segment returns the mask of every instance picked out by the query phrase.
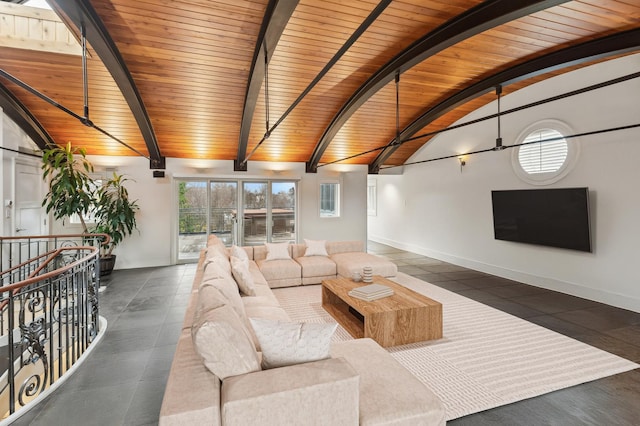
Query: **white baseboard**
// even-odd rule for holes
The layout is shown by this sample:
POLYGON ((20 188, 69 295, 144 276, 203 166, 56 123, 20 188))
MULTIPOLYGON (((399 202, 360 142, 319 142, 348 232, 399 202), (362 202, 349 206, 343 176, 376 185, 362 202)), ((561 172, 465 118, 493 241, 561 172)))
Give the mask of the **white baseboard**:
POLYGON ((472 260, 414 245, 376 236, 369 235, 368 239, 372 241, 425 256, 493 275, 513 280, 535 286, 571 295, 625 309, 640 313, 640 299, 635 297, 582 286, 578 284, 563 281, 548 277, 537 276, 532 274, 472 260))

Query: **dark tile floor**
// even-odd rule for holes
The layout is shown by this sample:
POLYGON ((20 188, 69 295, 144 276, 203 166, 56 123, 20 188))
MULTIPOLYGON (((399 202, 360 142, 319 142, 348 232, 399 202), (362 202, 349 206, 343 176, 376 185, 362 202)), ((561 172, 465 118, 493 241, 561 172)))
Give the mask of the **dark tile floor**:
POLYGON ((17 421, 14 425, 33 425, 62 426, 154 425, 158 423, 158 417, 165 386, 181 327, 196 268, 195 264, 164 267, 114 271, 111 276, 102 280, 107 289, 100 293, 100 315, 106 318, 108 322, 106 334, 77 372, 52 395, 17 421))
MULTIPOLYGON (((166 381, 177 341, 196 265, 179 265, 169 267, 115 271, 105 283, 108 287, 101 295, 101 313, 109 322, 106 334, 89 358, 71 378, 52 396, 13 424, 20 425, 72 426, 77 425, 156 425, 166 381)), ((368 251, 393 259, 401 271, 496 308, 634 361, 640 362, 640 314, 485 274, 369 241, 368 251)), ((640 425, 640 370, 621 374, 472 415, 448 423, 454 425, 640 425)))

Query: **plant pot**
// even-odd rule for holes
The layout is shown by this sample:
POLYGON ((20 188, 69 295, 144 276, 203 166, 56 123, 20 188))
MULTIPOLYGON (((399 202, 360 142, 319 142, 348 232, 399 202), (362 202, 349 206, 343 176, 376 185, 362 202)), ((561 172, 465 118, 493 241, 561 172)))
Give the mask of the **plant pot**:
POLYGON ((101 256, 100 259, 100 276, 103 276, 110 275, 114 268, 116 259, 116 255, 112 255, 110 256, 101 256))

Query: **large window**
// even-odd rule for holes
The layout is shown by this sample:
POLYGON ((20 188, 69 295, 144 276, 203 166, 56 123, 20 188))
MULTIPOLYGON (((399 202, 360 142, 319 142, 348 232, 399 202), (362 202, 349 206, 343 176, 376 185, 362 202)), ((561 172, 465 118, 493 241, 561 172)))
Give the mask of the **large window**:
POLYGON ((326 182, 320 184, 320 217, 340 217, 340 184, 337 182, 326 182))

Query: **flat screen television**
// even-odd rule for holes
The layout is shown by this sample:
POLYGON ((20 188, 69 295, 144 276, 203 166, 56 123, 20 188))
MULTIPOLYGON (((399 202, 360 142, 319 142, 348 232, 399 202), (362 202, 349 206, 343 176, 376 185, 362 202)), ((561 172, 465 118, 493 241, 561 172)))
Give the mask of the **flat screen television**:
POLYGON ((577 250, 588 252, 592 252, 590 232, 589 203, 589 192, 587 187, 576 188, 533 189, 529 190, 498 190, 492 191, 492 198, 494 229, 495 239, 577 250))

